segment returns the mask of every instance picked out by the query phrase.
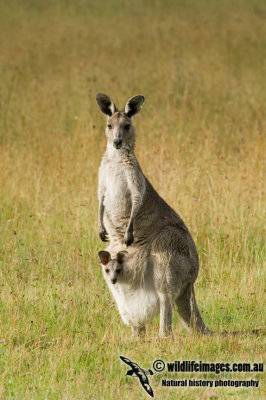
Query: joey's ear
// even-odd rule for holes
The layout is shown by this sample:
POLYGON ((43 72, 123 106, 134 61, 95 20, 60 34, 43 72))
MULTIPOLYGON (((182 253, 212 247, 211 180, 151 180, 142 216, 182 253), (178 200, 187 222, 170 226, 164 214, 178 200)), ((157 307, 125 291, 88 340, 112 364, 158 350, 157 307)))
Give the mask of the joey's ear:
POLYGON ((128 252, 126 251, 122 251, 118 253, 117 256, 117 260, 119 264, 121 264, 125 261, 127 260, 128 256, 128 252))
POLYGON ((109 262, 111 258, 110 253, 106 251, 100 251, 98 254, 101 262, 103 265, 107 265, 109 262))
POLYGON ((101 111, 105 114, 109 116, 113 115, 116 111, 118 111, 115 105, 109 96, 106 95, 101 93, 97 93, 96 97, 96 101, 101 111))
POLYGON ((141 109, 143 105, 145 100, 144 96, 140 95, 137 95, 128 100, 128 101, 125 107, 125 112, 128 117, 132 117, 138 113, 141 109))

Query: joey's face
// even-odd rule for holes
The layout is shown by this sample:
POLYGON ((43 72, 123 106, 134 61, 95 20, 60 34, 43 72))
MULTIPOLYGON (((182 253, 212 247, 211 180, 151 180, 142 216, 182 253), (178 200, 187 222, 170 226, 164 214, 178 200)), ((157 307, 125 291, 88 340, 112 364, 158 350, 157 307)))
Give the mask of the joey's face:
POLYGON ((109 145, 110 143, 115 149, 119 150, 121 148, 130 148, 134 147, 134 128, 132 124, 132 120, 123 112, 116 112, 111 116, 107 118, 106 134, 109 145))
POLYGON ((123 265, 127 258, 127 252, 125 251, 117 252, 116 257, 112 258, 110 253, 107 251, 100 251, 98 254, 101 262, 103 273, 106 279, 110 281, 114 285, 117 281, 121 280, 123 273, 123 265))
POLYGON ((120 264, 115 260, 111 260, 106 266, 103 266, 103 270, 106 277, 112 284, 116 284, 117 281, 119 281, 122 275, 123 269, 122 265, 120 264))

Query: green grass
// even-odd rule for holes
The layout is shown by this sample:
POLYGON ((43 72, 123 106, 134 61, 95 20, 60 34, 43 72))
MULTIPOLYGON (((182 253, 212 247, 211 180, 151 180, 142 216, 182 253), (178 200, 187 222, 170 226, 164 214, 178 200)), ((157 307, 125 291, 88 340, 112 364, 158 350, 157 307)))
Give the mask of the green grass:
MULTIPOLYGON (((225 1, 198 0, 180 1, 117 1, 13 1, 0 3, 0 224, 0 399, 77 400, 148 399, 136 379, 125 377, 126 367, 118 360, 121 353, 149 369, 155 359, 236 362, 263 362, 265 344, 264 337, 248 334, 250 330, 265 325, 264 290, 265 286, 264 207, 266 84, 265 73, 265 3, 259 0, 225 1), (143 93, 147 99, 142 111, 135 119, 137 134, 136 153, 143 170, 158 191, 186 222, 198 246, 201 267, 196 286, 196 297, 206 324, 214 331, 242 329, 247 334, 240 336, 192 337, 184 331, 175 314, 173 338, 158 340, 158 318, 149 326, 145 341, 133 340, 127 327, 123 325, 102 277, 97 252, 104 247, 97 235, 97 170, 105 148, 104 119, 94 100, 97 91, 108 93, 121 108, 132 95, 143 93)), ((263 374, 220 374, 218 379, 260 379, 259 389, 213 389, 219 399, 258 399, 263 397, 263 374)), ((157 399, 205 399, 211 392, 207 389, 178 389, 160 388, 160 381, 163 377, 175 379, 172 375, 157 374, 150 379, 157 399)), ((189 379, 217 378, 209 374, 190 374, 189 379)), ((189 378, 181 373, 178 378, 189 378)))

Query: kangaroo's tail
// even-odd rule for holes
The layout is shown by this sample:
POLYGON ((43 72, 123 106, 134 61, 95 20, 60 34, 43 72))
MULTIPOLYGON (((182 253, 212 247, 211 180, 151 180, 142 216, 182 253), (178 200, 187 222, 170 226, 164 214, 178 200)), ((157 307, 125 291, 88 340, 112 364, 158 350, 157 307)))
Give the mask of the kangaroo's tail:
POLYGON ((193 284, 189 284, 183 293, 176 301, 180 318, 182 323, 189 332, 196 331, 203 334, 211 334, 211 332, 206 326, 203 321, 198 308, 195 297, 194 288, 193 284))
POLYGON ((211 331, 207 328, 203 321, 196 303, 195 294, 193 284, 189 284, 184 292, 176 301, 180 318, 182 323, 189 332, 195 331, 202 334, 213 335, 230 336, 250 334, 257 335, 266 333, 266 328, 260 328, 245 332, 246 331, 224 331, 220 333, 211 331))

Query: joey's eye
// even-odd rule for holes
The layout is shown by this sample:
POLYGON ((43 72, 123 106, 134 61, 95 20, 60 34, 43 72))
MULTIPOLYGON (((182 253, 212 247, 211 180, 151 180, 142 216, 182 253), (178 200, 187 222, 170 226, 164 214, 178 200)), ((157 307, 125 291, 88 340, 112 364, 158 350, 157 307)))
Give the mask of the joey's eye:
POLYGON ((107 125, 108 129, 112 129, 112 126, 113 125, 109 124, 107 125))
POLYGON ((128 125, 125 125, 124 129, 125 127, 125 130, 129 130, 130 128, 130 124, 126 124, 128 125))
POLYGON ((120 274, 121 270, 117 270, 117 274, 120 274))
POLYGON ((108 273, 111 271, 108 269, 106 269, 105 272, 108 273))

